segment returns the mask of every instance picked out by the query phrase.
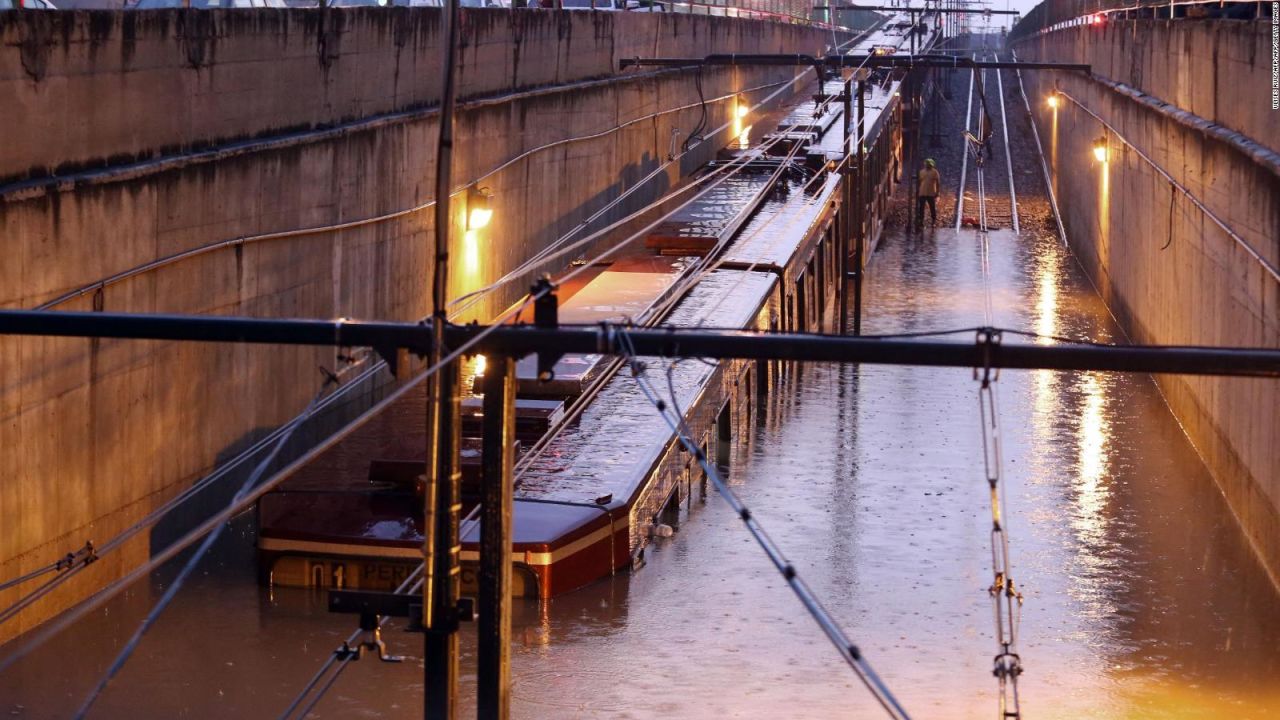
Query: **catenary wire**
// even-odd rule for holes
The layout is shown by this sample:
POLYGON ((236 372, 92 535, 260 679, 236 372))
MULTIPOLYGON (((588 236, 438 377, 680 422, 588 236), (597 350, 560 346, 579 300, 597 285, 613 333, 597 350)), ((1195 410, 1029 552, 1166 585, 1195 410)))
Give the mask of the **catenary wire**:
MULTIPOLYGON (((293 716, 295 712, 315 689, 329 669, 336 663, 346 664, 349 660, 346 656, 340 657, 341 651, 350 647, 365 631, 358 629, 346 638, 338 650, 330 653, 325 661, 279 716, 279 720, 286 720, 293 716)), ((421 562, 392 593, 395 594, 407 594, 420 585, 420 577, 426 568, 421 562)), ((304 718, 333 684, 341 670, 337 670, 334 675, 315 695, 302 712, 296 718, 304 718)), ((379 628, 384 624, 386 617, 379 620, 379 628)))
POLYGON ((624 329, 619 334, 619 342, 628 348, 626 356, 632 363, 632 374, 641 390, 685 448, 697 461, 718 492, 737 515, 808 612, 877 701, 891 717, 905 719, 909 716, 855 644, 853 644, 801 577, 794 565, 788 560, 749 509, 725 482, 694 440, 685 423, 672 387, 672 410, 661 398, 645 376, 645 367, 636 355, 627 333, 624 329))
MULTIPOLYGON (((225 522, 212 530, 198 549, 193 553, 177 576, 171 581, 166 591, 140 624, 92 689, 75 715, 78 720, 84 718, 110 682, 125 665, 145 635, 172 601, 208 551, 217 541, 227 526, 225 522)), ((254 487, 302 422, 298 420, 293 423, 288 432, 283 434, 269 453, 246 479, 232 500, 233 504, 240 500, 254 487)), ((326 379, 317 393, 299 417, 306 418, 310 416, 336 377, 326 379)))
MULTIPOLYGON (((152 558, 145 564, 78 605, 56 621, 52 622, 47 625, 12 655, 0 662, 0 669, 4 669, 12 664, 51 637, 67 627, 81 617, 99 607, 125 587, 173 557, 205 534, 221 526, 221 524, 252 503, 287 477, 287 473, 279 473, 266 483, 243 495, 238 494, 237 499, 227 508, 152 558)), ((447 355, 435 366, 426 370, 417 378, 398 390, 378 405, 385 407, 392 401, 401 397, 417 382, 427 377, 444 365, 456 359, 462 355, 500 325, 503 320, 517 314, 539 297, 530 295, 523 303, 501 315, 493 325, 447 355)), ((265 239, 307 234, 356 226, 375 221, 370 219, 320 228, 316 228, 260 235, 254 239, 265 239)), ((431 205, 428 204, 395 213, 380 219, 388 219, 425 209, 431 205)), ((603 253, 601 257, 607 257, 635 238, 638 233, 627 240, 614 246, 603 253)), ((735 169, 690 200, 686 201, 685 205, 701 196, 736 171, 735 169)), ((782 82, 783 87, 778 90, 755 107, 770 100, 798 78, 782 82)), ((584 244, 592 240, 621 223, 616 224, 582 241, 578 245, 584 244)), ((248 239, 239 238, 233 241, 226 241, 223 245, 240 244, 248 239)), ((43 307, 49 307, 72 297, 68 296, 48 303, 43 307)), ((103 287, 111 278, 89 287, 90 291, 94 287, 103 287)), ((298 423, 310 416, 309 412, 294 419, 298 423)), ((348 427, 348 432, 364 423, 360 422, 348 427)), ((681 208, 677 208, 666 215, 669 216, 681 208)), ((370 368, 371 373, 378 368, 370 368)), ((141 528, 146 526, 139 526, 134 532, 141 528)), ((290 434, 297 425, 290 429, 290 434)), ((184 499, 190 494, 184 494, 184 499)), ((553 259, 548 257, 545 261, 553 259)), ((736 169, 741 169, 741 165, 736 169)))
MULTIPOLYGON (((156 524, 177 507, 223 479, 230 470, 279 439, 281 434, 292 431, 293 423, 292 419, 241 453, 214 472, 205 476, 99 546, 94 548, 91 555, 69 569, 37 587, 0 611, 0 625, 11 620, 20 612, 50 593, 86 568, 91 557, 94 561, 118 549, 140 532, 156 524)), ((369 367, 347 382, 337 391, 323 399, 315 410, 323 409, 346 388, 355 386, 378 371, 380 367, 369 367)))

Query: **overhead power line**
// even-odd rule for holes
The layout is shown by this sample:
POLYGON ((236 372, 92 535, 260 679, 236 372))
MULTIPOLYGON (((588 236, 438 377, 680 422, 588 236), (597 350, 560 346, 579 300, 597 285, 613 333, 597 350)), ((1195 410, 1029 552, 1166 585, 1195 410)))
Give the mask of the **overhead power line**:
MULTIPOLYGON (((145 635, 172 601, 208 551, 217 541, 226 527, 226 523, 221 523, 209 533, 199 548, 193 553, 177 576, 173 579, 160 599, 139 625, 116 657, 91 690, 76 714, 77 720, 84 718, 109 683, 125 665, 145 635)), ((233 505, 242 500, 256 485, 293 433, 311 413, 335 378, 331 376, 323 384, 304 412, 280 438, 267 456, 258 465, 241 486, 232 501, 233 505)))
MULTIPOLYGON (((660 397, 645 375, 646 367, 632 347, 625 355, 632 365, 632 375, 642 392, 677 437, 682 446, 694 457, 711 483, 739 518, 810 615, 860 680, 890 717, 906 720, 909 716, 857 646, 847 636, 800 575, 798 569, 789 561, 750 510, 720 476, 717 468, 711 464, 686 423, 668 370, 669 404, 660 397)), ((622 338, 623 345, 629 345, 626 334, 622 338)))

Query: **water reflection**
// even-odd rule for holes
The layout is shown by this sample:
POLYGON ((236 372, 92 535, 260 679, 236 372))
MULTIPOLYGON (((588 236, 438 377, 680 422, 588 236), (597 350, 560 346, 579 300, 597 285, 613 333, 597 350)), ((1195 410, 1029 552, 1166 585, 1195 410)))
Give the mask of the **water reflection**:
POLYGON ((1057 255, 1051 254, 1037 265, 1035 272, 1036 292, 1034 331, 1040 337, 1035 340, 1041 344, 1050 344, 1055 341, 1051 337, 1059 335, 1058 324, 1059 309, 1058 304, 1059 261, 1057 255))
MULTIPOLYGON (((1264 717, 1280 711, 1280 601, 1196 454, 1146 376, 1035 372, 1003 372, 1000 399, 1013 570, 1027 597, 1021 624, 1023 707, 1031 718, 1264 717)), ((996 708, 991 662, 989 511, 972 374, 966 370, 865 366, 808 366, 769 398, 753 432, 739 439, 729 476, 746 502, 915 717, 988 718, 996 708)), ((714 496, 684 508, 677 535, 654 542, 645 567, 548 602, 517 601, 512 648, 514 718, 879 717, 879 712, 725 505, 714 496)), ((218 557, 149 635, 135 659, 101 699, 101 717, 274 718, 354 625, 352 617, 327 614, 322 596, 288 588, 269 595, 254 580, 251 531, 229 534, 218 557)), ((983 317, 979 247, 971 238, 939 231, 909 240, 891 237, 873 257, 866 288, 868 334, 972 326, 983 317)), ((991 245, 996 323, 1047 334, 1108 340, 1119 334, 1073 261, 1053 238, 1003 238, 991 245)), ((0 708, 20 718, 65 718, 163 585, 162 577, 66 635, 15 673, 0 676, 0 708)), ((317 717, 418 717, 422 693, 421 635, 388 631, 392 652, 411 656, 405 665, 357 662, 319 708, 317 717)), ((463 713, 474 713, 474 628, 463 635, 463 713)))
POLYGON ((1106 508, 1110 493, 1107 486, 1108 478, 1108 452, 1107 445, 1110 429, 1104 405, 1105 401, 1103 386, 1097 373, 1082 373, 1080 384, 1082 402, 1077 440, 1079 469, 1077 489, 1077 501, 1074 513, 1073 525, 1082 543, 1096 546, 1106 538, 1106 508))

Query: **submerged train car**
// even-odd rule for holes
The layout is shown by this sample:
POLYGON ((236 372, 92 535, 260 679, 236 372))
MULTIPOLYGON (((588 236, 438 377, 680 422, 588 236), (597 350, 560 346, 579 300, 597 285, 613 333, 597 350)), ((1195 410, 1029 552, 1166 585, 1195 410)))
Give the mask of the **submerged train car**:
MULTIPOLYGON (((561 321, 574 323, 630 319, 649 325, 822 332, 832 326, 831 302, 840 295, 838 230, 850 208, 841 206, 843 178, 813 156, 829 155, 832 138, 843 132, 826 107, 811 103, 792 113, 779 128, 803 135, 807 144, 792 167, 774 174, 778 160, 758 160, 764 175, 743 174, 700 205, 694 205, 646 238, 645 247, 586 274, 561 300, 561 321)), ((513 513, 514 593, 547 598, 570 591, 637 563, 656 528, 669 524, 703 481, 702 471, 626 370, 612 373, 605 357, 585 355, 562 358, 555 383, 537 383, 527 362, 519 367, 518 397, 526 416, 513 513)), ((412 395, 357 434, 353 442, 336 447, 260 503, 260 564, 263 581, 281 585, 391 589, 421 561, 422 506, 417 487, 426 466, 422 423, 407 419, 426 399, 412 395)), ((762 391, 778 378, 774 365, 740 360, 712 362, 644 358, 646 376, 665 394, 672 394, 705 455, 728 463, 731 447, 759 411, 762 391)), ((878 107, 868 106, 868 148, 861 199, 869 244, 894 183, 901 136, 897 94, 887 89, 878 107)), ((477 554, 477 527, 463 527, 463 584, 472 585, 477 554)), ((476 453, 464 438, 464 478, 475 475, 476 453)))
MULTIPOLYGON (((627 370, 610 378, 574 425, 564 428, 517 477, 513 517, 513 543, 518 593, 547 597, 570 591, 630 565, 648 541, 649 532, 670 509, 686 498, 701 471, 627 370)), ((755 381, 752 364, 742 360, 707 364, 694 360, 669 365, 660 358, 643 358, 650 381, 665 392, 671 387, 691 429, 712 458, 750 415, 755 381)), ((766 329, 776 314, 775 277, 763 272, 713 271, 682 300, 662 326, 681 327, 709 326, 766 329)), ((477 528, 464 535, 463 563, 477 560, 477 528)))

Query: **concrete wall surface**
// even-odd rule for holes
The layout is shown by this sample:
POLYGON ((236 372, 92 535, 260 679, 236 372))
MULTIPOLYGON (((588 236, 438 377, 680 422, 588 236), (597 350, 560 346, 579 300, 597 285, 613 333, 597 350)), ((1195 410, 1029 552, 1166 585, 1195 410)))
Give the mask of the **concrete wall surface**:
MULTIPOLYGON (((441 84, 441 26, 436 8, 364 8, 316 9, 104 11, 0 14, 0 107, 6 108, 6 143, 0 146, 0 183, 108 165, 295 129, 309 129, 438 103, 441 84)), ((463 9, 460 26, 459 97, 479 97, 617 75, 619 59, 662 55, 700 56, 710 52, 821 52, 832 37, 805 26, 681 14, 463 9)))
POLYGON ((1058 61, 1091 64, 1093 73, 1128 85, 1224 127, 1236 131, 1273 150, 1280 150, 1280 115, 1270 107, 1271 69, 1270 25, 1262 21, 1226 20, 1109 20, 1105 23, 1052 32, 1014 46, 1021 57, 1028 53, 1058 61))
MULTIPOLYGON (((71 162, 122 162, 54 179, 28 178, 0 188, 0 225, 6 256, 0 267, 0 308, 30 308, 82 287, 90 289, 57 309, 411 320, 428 314, 433 226, 430 210, 438 119, 428 104, 434 91, 434 10, 361 11, 157 13, 0 13, 0 107, 24 107, 14 120, 20 140, 0 148, 9 175, 71 162), (154 260, 226 240, 372 218, 383 219, 347 229, 236 243, 95 290, 97 281, 154 260), (330 22, 343 29, 338 40, 326 32, 330 22), (137 164, 134 158, 178 154, 137 164), (348 126, 311 128, 350 119, 348 126), (226 144, 189 152, 219 139, 226 144)), ((465 92, 456 125, 455 188, 483 175, 496 212, 488 228, 464 233, 465 192, 453 199, 451 297, 491 283, 655 171, 653 178, 599 220, 602 225, 648 204, 714 155, 737 127, 712 137, 668 168, 659 167, 700 122, 705 98, 708 128, 730 121, 737 100, 782 99, 813 84, 797 83, 795 68, 708 69, 700 94, 691 72, 667 71, 606 78, 618 56, 737 51, 818 52, 831 37, 828 31, 721 18, 637 14, 468 11, 465 92)), ((318 367, 341 368, 337 350, 0 337, 0 579, 19 576, 91 541, 100 544, 300 411, 320 386, 318 367)), ((145 534, 0 630, 0 642, 34 625, 146 558, 151 549, 145 534)), ((495 293, 464 317, 490 317, 524 293, 526 280, 495 293)), ((1 608, 29 587, 0 592, 1 608)), ((558 264, 596 250, 589 245, 558 264)))
MULTIPOLYGON (((1280 281, 1146 162, 1134 148, 1146 154, 1274 267, 1280 267, 1280 181, 1270 169, 1235 148, 1090 79, 1078 75, 1025 73, 1071 245, 1134 342, 1280 348, 1280 281), (1109 132, 1072 101, 1053 111, 1042 101, 1055 85, 1112 125, 1117 133, 1109 132), (1097 162, 1091 150, 1099 135, 1107 138, 1109 161, 1097 162)), ((1258 72, 1248 73, 1250 46, 1258 46, 1256 67, 1264 67, 1261 50, 1270 30, 1261 23, 1211 22, 1135 21, 1126 21, 1104 30, 1084 26, 1060 31, 1016 47, 1022 60, 1072 61, 1095 57, 1105 73, 1115 71, 1125 48, 1152 48, 1175 36, 1189 48, 1219 48, 1220 62, 1199 64, 1180 57, 1140 52, 1123 62, 1128 72, 1118 74, 1164 100, 1204 111, 1223 124, 1260 133, 1253 138, 1275 148, 1280 114, 1272 112, 1258 72), (1246 46, 1227 48, 1227 36, 1246 46), (1223 74, 1229 62, 1235 75, 1223 74)), ((1169 405, 1212 472, 1273 579, 1280 579, 1280 385, 1276 380, 1161 375, 1155 378, 1169 405)))

